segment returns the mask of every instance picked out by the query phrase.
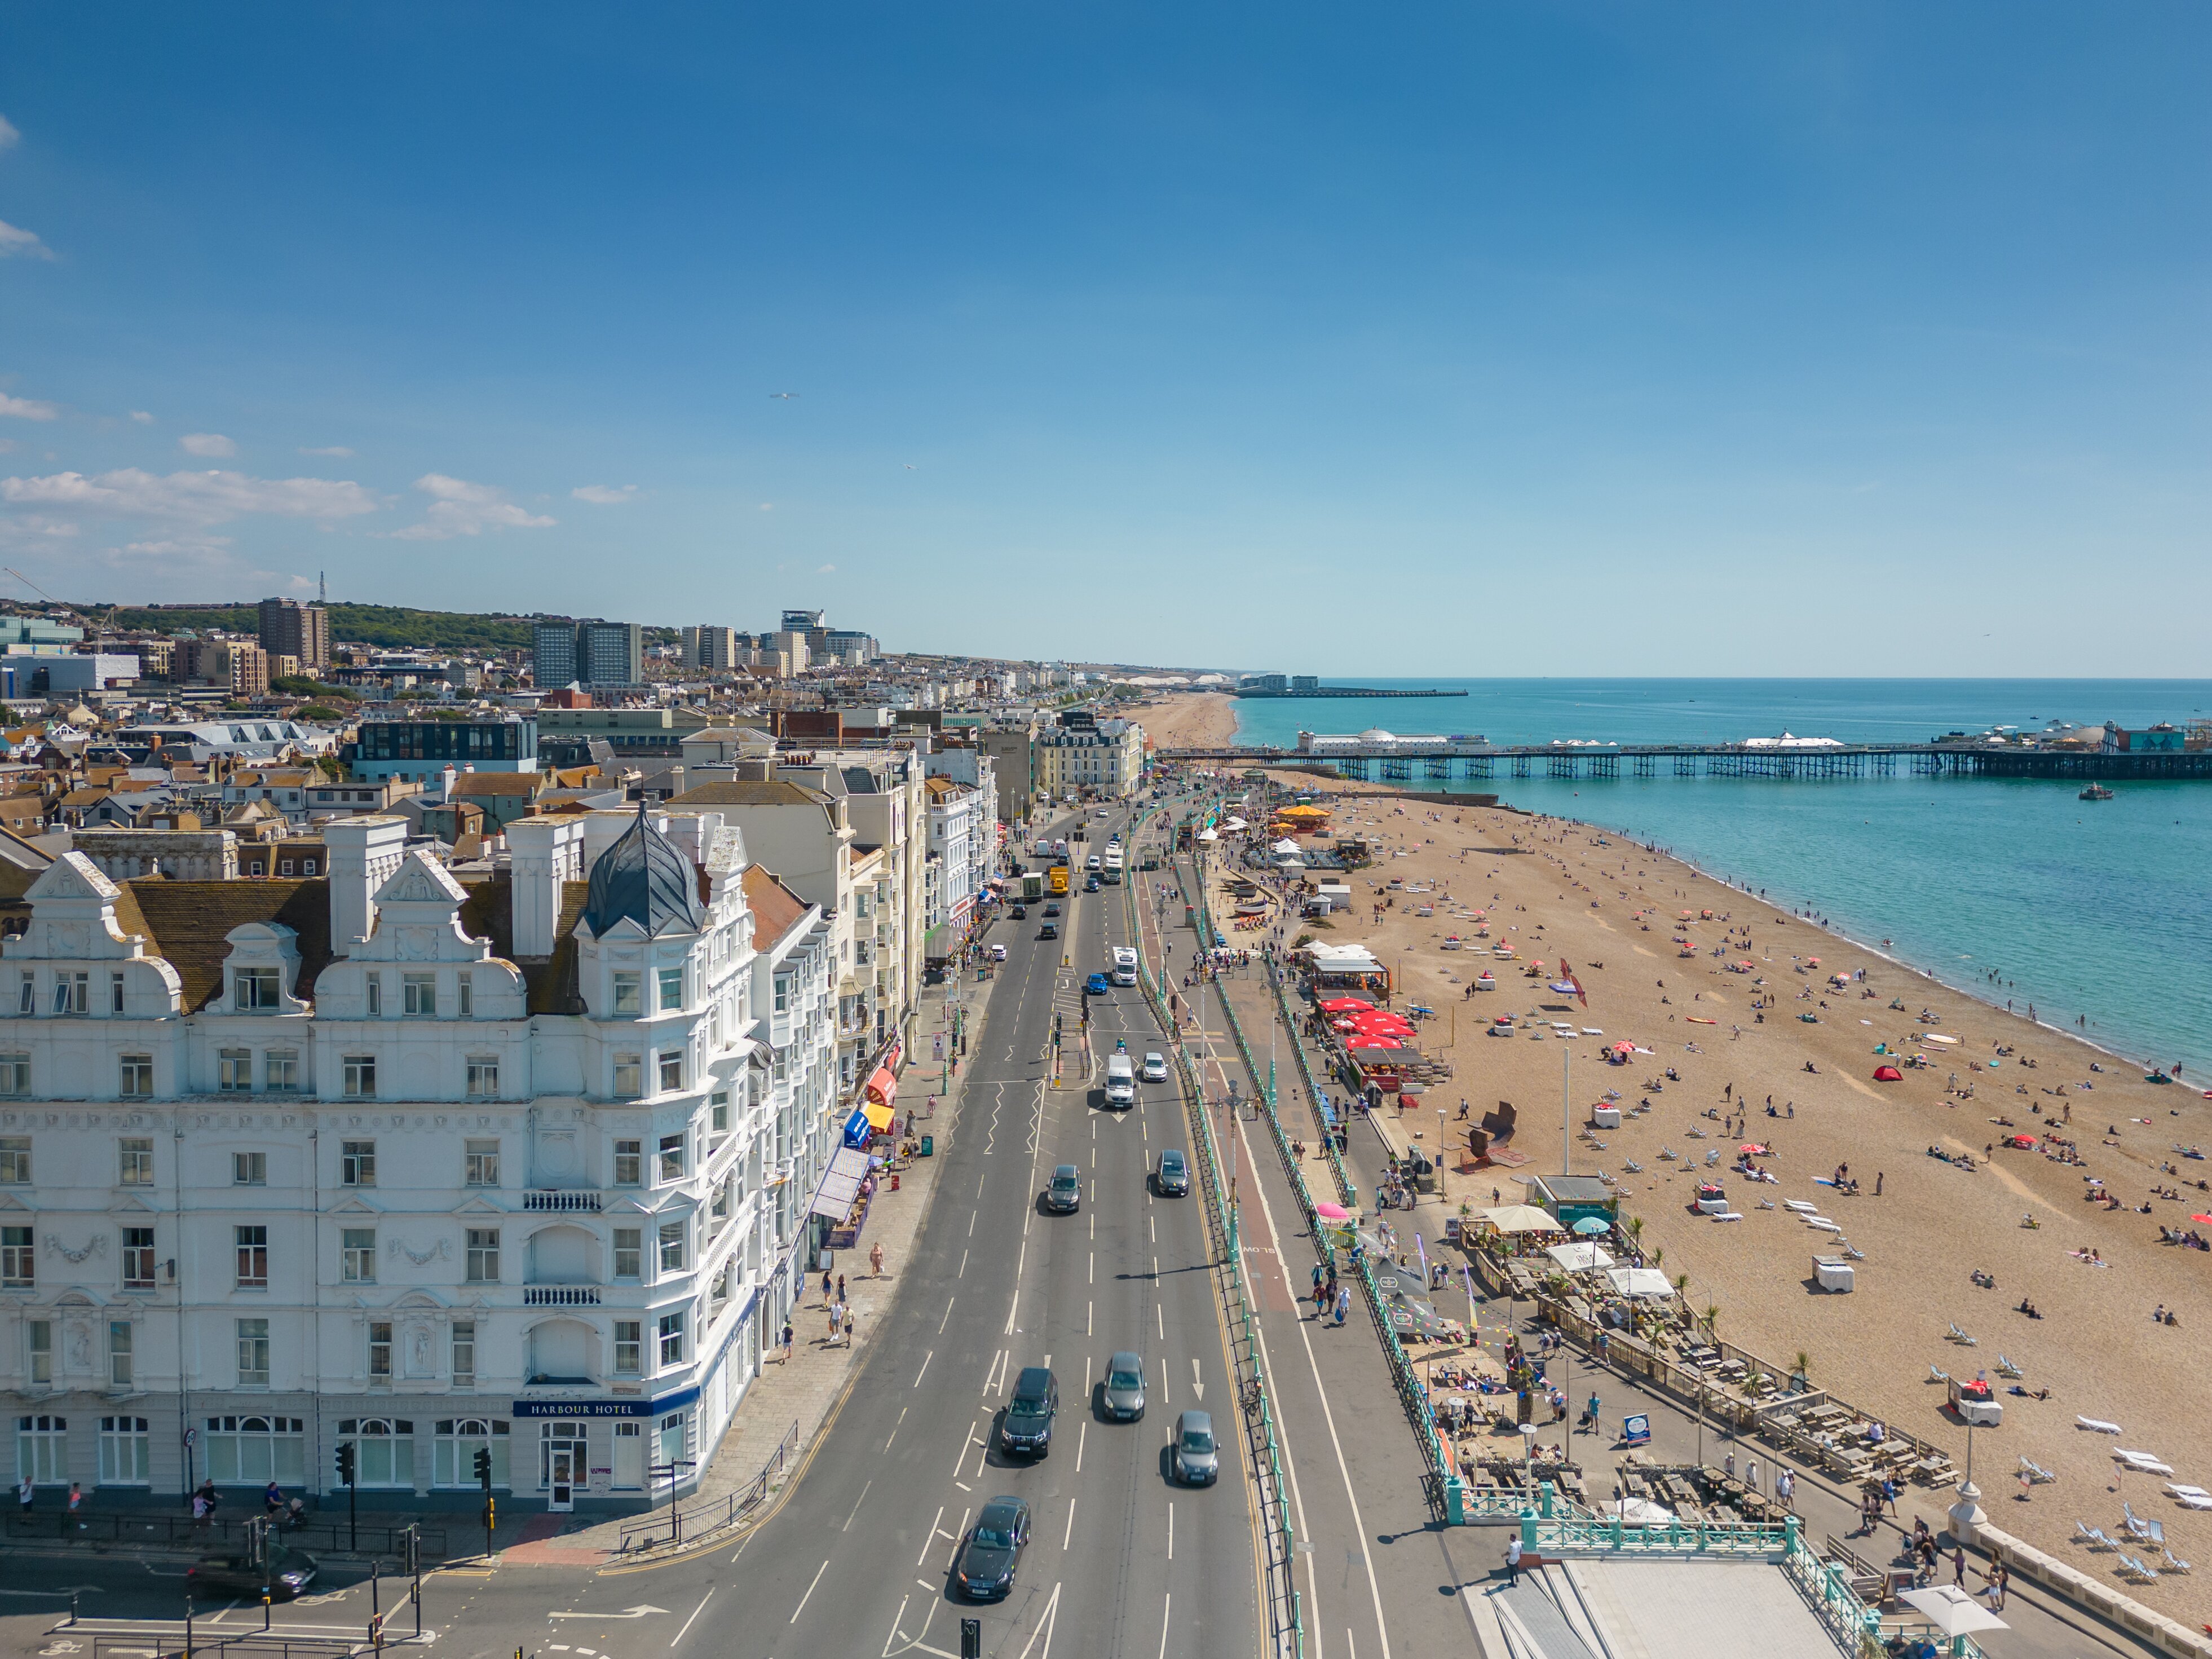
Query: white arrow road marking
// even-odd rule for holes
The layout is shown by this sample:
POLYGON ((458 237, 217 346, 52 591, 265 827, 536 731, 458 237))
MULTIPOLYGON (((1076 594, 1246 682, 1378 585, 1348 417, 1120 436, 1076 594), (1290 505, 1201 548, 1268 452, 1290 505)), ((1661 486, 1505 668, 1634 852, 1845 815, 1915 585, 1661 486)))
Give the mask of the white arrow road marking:
POLYGON ((1194 1389, 1198 1399, 1203 1401, 1204 1386, 1200 1378, 1200 1361, 1194 1357, 1192 1360, 1192 1366, 1194 1376, 1194 1389))
POLYGON ((617 1613, 603 1613, 589 1611, 549 1611, 548 1618, 637 1619, 652 1614, 665 1613, 671 1610, 647 1604, 640 1604, 617 1613))

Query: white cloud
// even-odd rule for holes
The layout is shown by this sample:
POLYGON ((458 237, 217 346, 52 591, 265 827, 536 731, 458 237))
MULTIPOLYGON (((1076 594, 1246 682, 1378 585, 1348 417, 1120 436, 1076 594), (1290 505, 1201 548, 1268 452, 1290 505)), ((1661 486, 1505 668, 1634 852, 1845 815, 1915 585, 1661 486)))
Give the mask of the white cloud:
POLYGON ((826 563, 818 567, 816 574, 834 574, 837 568, 834 563, 826 563))
POLYGON ((343 446, 330 446, 319 447, 302 447, 299 453, 313 456, 346 459, 353 457, 356 452, 349 447, 343 446))
POLYGON ((614 506, 624 504, 635 499, 638 492, 638 486, 631 483, 618 487, 598 484, 588 484, 573 489, 570 493, 573 498, 594 505, 614 506))
POLYGON ((34 421, 47 422, 57 419, 59 407, 52 402, 20 398, 0 392, 0 416, 11 416, 34 421))
POLYGON ((557 521, 548 516, 534 515, 507 499, 503 490, 433 472, 416 480, 415 488, 434 498, 422 522, 393 532, 395 538, 417 540, 439 539, 480 534, 484 529, 550 527, 557 521))
POLYGON ((35 233, 0 220, 0 258, 19 256, 52 261, 56 256, 35 233))
POLYGON ((20 140, 20 131, 3 116, 0 116, 0 150, 4 150, 12 147, 20 140))
POLYGON ((107 513, 190 523, 210 524, 251 514, 331 520, 375 512, 380 505, 373 491, 354 482, 300 477, 283 480, 258 479, 235 471, 176 472, 162 477, 133 467, 89 477, 72 471, 41 477, 0 478, 0 501, 24 507, 107 513))
POLYGON ((131 410, 129 418, 135 422, 143 424, 151 424, 155 418, 150 412, 143 410, 131 410))
POLYGON ((195 456, 214 459, 230 458, 237 453, 237 446, 234 441, 222 434, 209 433, 183 434, 179 440, 179 448, 195 456))
POLYGON ((757 511, 765 512, 769 512, 773 510, 773 504, 769 502, 763 502, 759 504, 757 511))

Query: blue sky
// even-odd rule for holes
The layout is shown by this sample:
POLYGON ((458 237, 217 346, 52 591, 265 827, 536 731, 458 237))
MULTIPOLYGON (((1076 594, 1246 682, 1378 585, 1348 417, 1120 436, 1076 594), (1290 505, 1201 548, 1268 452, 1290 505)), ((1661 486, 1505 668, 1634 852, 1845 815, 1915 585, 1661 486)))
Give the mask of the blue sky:
POLYGON ((0 31, 0 561, 80 599, 251 598, 328 579, 347 599, 769 626, 783 604, 819 604, 892 647, 1376 673, 2175 674, 2205 673, 2209 106, 2200 85, 2212 15, 2189 6, 670 7, 16 5, 0 31))

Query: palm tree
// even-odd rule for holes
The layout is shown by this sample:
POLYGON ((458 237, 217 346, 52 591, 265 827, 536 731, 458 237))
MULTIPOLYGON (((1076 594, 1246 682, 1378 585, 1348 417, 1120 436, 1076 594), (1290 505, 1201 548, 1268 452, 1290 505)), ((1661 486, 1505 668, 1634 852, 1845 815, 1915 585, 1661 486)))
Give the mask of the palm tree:
POLYGON ((1649 1254, 1649 1263, 1655 1269, 1659 1267, 1663 1259, 1663 1248, 1655 1246, 1649 1254))
POLYGON ((1644 1230, 1644 1223, 1641 1216, 1631 1216, 1626 1223, 1625 1227, 1632 1241, 1640 1243, 1641 1237, 1644 1230))
POLYGON ((1808 1353, 1801 1350, 1795 1354, 1793 1363, 1796 1379, 1801 1384, 1806 1383, 1808 1380, 1810 1361, 1808 1353))
POLYGON ((1716 1304, 1709 1303, 1708 1307, 1700 1316, 1700 1322, 1703 1325, 1709 1340, 1712 1339, 1720 1311, 1716 1304))
POLYGON ((1686 1273, 1679 1273, 1675 1278, 1674 1285, 1678 1295, 1682 1296, 1686 1302, 1686 1291, 1691 1277, 1686 1273))

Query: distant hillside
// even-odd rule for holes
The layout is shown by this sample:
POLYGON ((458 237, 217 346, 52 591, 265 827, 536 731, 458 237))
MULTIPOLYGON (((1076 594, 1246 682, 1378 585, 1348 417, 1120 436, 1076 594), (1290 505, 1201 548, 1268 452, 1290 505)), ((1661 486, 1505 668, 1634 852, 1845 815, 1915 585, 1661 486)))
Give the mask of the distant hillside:
MULTIPOLYGON (((488 652, 529 648, 533 641, 530 618, 332 602, 327 608, 332 641, 359 641, 386 648, 407 649, 441 647, 456 650, 488 652)), ((242 605, 188 609, 119 609, 112 625, 124 630, 225 629, 252 634, 258 627, 256 606, 242 605)), ((85 607, 91 615, 100 615, 99 607, 85 607)))

